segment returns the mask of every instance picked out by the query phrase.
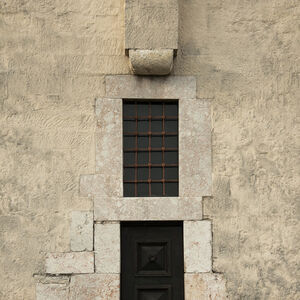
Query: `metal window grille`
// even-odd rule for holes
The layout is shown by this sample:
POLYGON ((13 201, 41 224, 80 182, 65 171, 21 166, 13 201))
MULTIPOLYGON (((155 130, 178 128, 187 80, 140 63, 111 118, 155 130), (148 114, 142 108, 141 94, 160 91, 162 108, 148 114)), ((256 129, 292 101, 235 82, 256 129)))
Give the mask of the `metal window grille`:
POLYGON ((178 101, 147 101, 123 100, 123 167, 124 197, 178 196, 178 101))

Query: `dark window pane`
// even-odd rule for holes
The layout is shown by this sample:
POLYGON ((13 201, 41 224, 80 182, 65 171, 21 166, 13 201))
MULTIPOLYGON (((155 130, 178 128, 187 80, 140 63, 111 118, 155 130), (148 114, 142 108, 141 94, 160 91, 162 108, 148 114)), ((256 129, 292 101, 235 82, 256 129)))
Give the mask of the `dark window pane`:
POLYGON ((132 149, 136 147, 136 138, 133 136, 124 136, 123 141, 124 144, 123 145, 124 148, 127 149, 132 149))
POLYGON ((149 160, 149 153, 147 152, 138 152, 138 164, 148 164, 149 160))
POLYGON ((140 133, 142 132, 147 133, 149 130, 149 122, 147 121, 143 121, 139 120, 138 123, 138 132, 140 133))
POLYGON ((163 169, 159 167, 155 167, 151 168, 151 179, 156 180, 161 180, 163 177, 163 169))
POLYGON ((151 196, 162 196, 163 194, 163 184, 161 183, 151 183, 151 196))
POLYGON ((144 148, 148 148, 149 144, 149 137, 147 136, 139 136, 138 139, 138 147, 139 149, 144 148))
POLYGON ((177 196, 178 194, 178 183, 165 183, 165 188, 166 196, 177 196))
POLYGON ((147 117, 149 113, 149 104, 147 103, 140 102, 140 104, 139 102, 137 106, 138 110, 137 108, 138 113, 138 117, 147 117))
POLYGON ((163 114, 163 105, 160 103, 152 103, 151 106, 152 117, 161 117, 163 114))
POLYGON ((162 125, 162 121, 160 120, 152 120, 151 125, 151 131, 154 132, 162 132, 163 127, 162 125))
POLYGON ((165 116, 169 116, 176 117, 178 116, 178 103, 174 102, 170 103, 166 103, 165 106, 165 116))
POLYGON ((178 140, 177 136, 165 136, 165 147, 168 148, 177 148, 178 146, 178 140))
POLYGON ((151 152, 151 163, 154 164, 161 164, 162 162, 162 152, 158 152, 154 151, 156 152, 151 152))
POLYGON ((135 153, 133 152, 124 152, 124 165, 130 165, 135 164, 135 153))
POLYGON ((124 121, 123 124, 123 128, 124 132, 136 132, 136 122, 134 121, 124 121))
POLYGON ((138 195, 136 196, 145 196, 143 197, 149 196, 149 187, 148 183, 138 183, 137 185, 137 189, 138 195))
POLYGON ((148 180, 149 176, 149 168, 138 168, 137 171, 137 179, 140 180, 148 180))
POLYGON ((177 133, 178 129, 178 121, 176 120, 166 120, 165 123, 165 131, 168 132, 177 133))
POLYGON ((151 139, 151 147, 154 148, 161 148, 162 146, 162 136, 152 136, 151 139))
POLYGON ((129 197, 134 197, 135 195, 135 189, 134 184, 130 183, 124 183, 124 196, 129 197))
POLYGON ((178 167, 165 167, 165 179, 176 179, 177 181, 178 177, 178 167))
POLYGON ((132 180, 136 179, 135 178, 135 169, 133 168, 124 168, 124 170, 123 177, 125 181, 132 180))
POLYGON ((125 102, 123 108, 123 115, 126 117, 134 117, 136 115, 135 108, 135 103, 133 102, 125 102))
POLYGON ((171 151, 169 152, 165 152, 165 163, 168 164, 177 164, 178 162, 178 153, 177 151, 171 152, 171 151))

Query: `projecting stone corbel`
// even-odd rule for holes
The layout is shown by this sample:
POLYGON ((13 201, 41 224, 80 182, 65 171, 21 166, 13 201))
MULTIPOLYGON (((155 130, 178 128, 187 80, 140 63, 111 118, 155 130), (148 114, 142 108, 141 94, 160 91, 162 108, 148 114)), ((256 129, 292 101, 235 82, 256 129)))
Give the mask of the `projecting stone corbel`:
POLYGON ((173 59, 177 52, 178 46, 178 5, 177 0, 158 0, 154 1, 142 0, 125 0, 125 50, 130 59, 131 68, 134 74, 141 75, 166 75, 171 72, 173 65, 173 59))

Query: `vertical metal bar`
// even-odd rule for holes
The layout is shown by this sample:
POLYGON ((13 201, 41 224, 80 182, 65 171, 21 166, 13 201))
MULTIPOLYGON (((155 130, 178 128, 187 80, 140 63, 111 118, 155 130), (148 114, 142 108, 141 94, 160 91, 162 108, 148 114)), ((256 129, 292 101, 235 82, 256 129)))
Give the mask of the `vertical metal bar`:
POLYGON ((162 128, 162 161, 163 177, 162 175, 163 183, 163 196, 165 196, 165 151, 164 153, 165 145, 165 102, 163 102, 163 108, 162 123, 163 127, 162 128))
POLYGON ((148 162, 148 180, 149 196, 151 197, 152 192, 151 191, 151 118, 152 114, 151 109, 151 101, 149 101, 148 110, 148 119, 149 123, 148 138, 148 151, 149 155, 148 162))
POLYGON ((139 196, 138 195, 137 190, 137 175, 138 155, 138 133, 137 135, 138 129, 138 112, 137 103, 135 100, 135 114, 136 128, 135 145, 135 181, 134 185, 135 191, 135 197, 139 196))

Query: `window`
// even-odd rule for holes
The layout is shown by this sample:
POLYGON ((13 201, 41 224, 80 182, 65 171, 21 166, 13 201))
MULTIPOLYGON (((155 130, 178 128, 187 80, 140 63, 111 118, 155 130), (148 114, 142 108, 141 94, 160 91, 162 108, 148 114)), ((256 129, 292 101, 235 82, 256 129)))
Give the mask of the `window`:
POLYGON ((178 101, 148 101, 124 100, 123 105, 123 169, 124 197, 137 197, 172 196, 178 196, 178 101))

